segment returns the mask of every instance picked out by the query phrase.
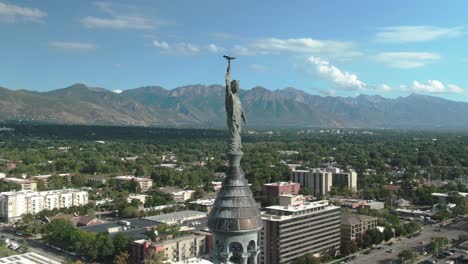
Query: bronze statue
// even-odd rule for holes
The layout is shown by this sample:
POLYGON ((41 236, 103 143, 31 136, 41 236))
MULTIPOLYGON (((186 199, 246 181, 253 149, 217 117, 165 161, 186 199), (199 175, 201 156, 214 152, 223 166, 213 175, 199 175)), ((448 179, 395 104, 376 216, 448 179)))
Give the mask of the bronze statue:
POLYGON ((229 152, 234 153, 241 152, 242 147, 241 140, 241 133, 242 121, 246 123, 246 120, 238 93, 239 89, 239 80, 230 80, 231 60, 236 59, 225 55, 224 57, 228 61, 228 65, 226 75, 226 96, 225 103, 227 115, 227 123, 229 131, 229 152))

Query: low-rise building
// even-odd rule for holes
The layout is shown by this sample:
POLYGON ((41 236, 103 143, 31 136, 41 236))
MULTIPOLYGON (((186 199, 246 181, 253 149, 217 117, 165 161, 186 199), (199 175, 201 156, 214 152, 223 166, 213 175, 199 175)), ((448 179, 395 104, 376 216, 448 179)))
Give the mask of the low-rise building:
POLYGON ((195 191, 193 190, 185 190, 173 187, 167 186, 165 187, 160 187, 159 190, 164 193, 171 195, 172 198, 177 202, 184 202, 192 198, 193 193, 195 193, 195 191))
POLYGON ((341 220, 341 241, 359 241, 361 239, 368 229, 377 228, 377 218, 370 216, 358 214, 343 214, 341 220))
POLYGON ((295 182, 278 182, 274 183, 267 183, 263 185, 263 193, 265 196, 269 196, 278 197, 281 195, 286 194, 296 195, 299 193, 300 189, 300 184, 295 182))
POLYGON ((37 189, 37 182, 33 180, 29 179, 25 179, 15 178, 9 177, 11 178, 3 178, 2 181, 10 183, 15 184, 21 187, 21 191, 36 191, 37 189))
POLYGON ((148 178, 131 176, 117 176, 112 179, 119 181, 132 181, 136 183, 137 185, 138 190, 140 190, 140 192, 148 192, 151 188, 153 184, 153 183, 152 179, 148 178))
POLYGON ((370 201, 366 203, 368 204, 364 204, 360 207, 365 208, 366 208, 374 210, 380 210, 385 208, 385 204, 384 202, 374 201, 370 201))
POLYGON ((205 235, 199 234, 191 234, 171 239, 164 240, 157 242, 152 242, 145 239, 133 241, 131 245, 130 255, 131 263, 144 263, 148 259, 151 254, 155 254, 162 251, 164 257, 172 262, 178 262, 193 258, 205 256, 206 252, 205 235))
POLYGON ((30 213, 35 214, 46 209, 50 210, 84 205, 88 203, 88 192, 86 191, 75 189, 65 189, 59 190, 37 192, 33 191, 4 192, 0 193, 0 217, 8 222, 12 222, 21 219, 22 215, 30 213))

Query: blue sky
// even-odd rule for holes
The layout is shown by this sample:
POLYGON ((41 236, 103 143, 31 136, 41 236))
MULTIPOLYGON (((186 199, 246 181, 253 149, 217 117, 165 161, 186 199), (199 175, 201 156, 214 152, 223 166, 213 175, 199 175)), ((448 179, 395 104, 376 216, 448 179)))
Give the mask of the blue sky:
POLYGON ((233 63, 233 77, 239 80, 243 89, 261 86, 273 90, 292 86, 312 94, 350 96, 361 94, 377 94, 387 97, 405 96, 412 93, 429 94, 460 101, 468 101, 468 71, 467 1, 334 1, 178 1, 105 1, 0 0, 0 87, 44 91, 66 87, 77 82, 113 90, 123 90, 149 85, 160 85, 169 89, 190 84, 223 84, 226 63, 221 56, 227 54, 239 57, 233 63))

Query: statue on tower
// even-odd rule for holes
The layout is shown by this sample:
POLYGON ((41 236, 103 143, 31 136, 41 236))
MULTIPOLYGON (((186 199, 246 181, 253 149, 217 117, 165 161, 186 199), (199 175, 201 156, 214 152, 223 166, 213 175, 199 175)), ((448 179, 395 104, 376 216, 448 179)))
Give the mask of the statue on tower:
POLYGON ((241 132, 242 122, 246 123, 246 119, 238 93, 239 89, 239 80, 230 80, 231 60, 236 59, 225 55, 224 58, 228 61, 228 65, 226 75, 226 93, 225 104, 227 115, 227 123, 229 131, 229 153, 242 153, 241 132))

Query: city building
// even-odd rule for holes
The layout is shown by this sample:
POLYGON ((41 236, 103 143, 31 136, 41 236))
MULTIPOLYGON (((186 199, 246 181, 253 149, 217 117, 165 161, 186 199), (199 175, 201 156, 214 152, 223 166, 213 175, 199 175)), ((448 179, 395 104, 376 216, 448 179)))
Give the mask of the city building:
POLYGON ((29 179, 11 178, 3 178, 2 181, 10 183, 15 184, 21 187, 21 191, 36 191, 37 189, 37 182, 33 180, 29 179))
POLYGON ((153 183, 152 179, 148 178, 137 177, 133 176, 117 176, 112 179, 119 181, 132 181, 136 183, 136 185, 137 189, 141 192, 148 192, 151 188, 153 184, 153 183))
POLYGON ((173 187, 167 186, 165 187, 160 187, 159 189, 161 192, 169 194, 176 202, 184 202, 192 198, 193 193, 195 193, 195 191, 193 190, 185 190, 173 187))
POLYGON ((358 214, 343 214, 341 220, 341 241, 351 241, 349 240, 358 241, 361 239, 368 229, 377 228, 377 218, 370 216, 358 214))
POLYGON ((332 172, 326 171, 319 169, 312 169, 310 170, 296 170, 292 171, 291 176, 291 182, 299 183, 302 188, 306 188, 310 191, 313 196, 320 196, 325 195, 331 190, 332 182, 332 172))
POLYGON ((361 205, 362 208, 365 208, 375 210, 380 210, 385 208, 385 204, 384 202, 374 201, 370 201, 365 204, 361 205))
POLYGON ((75 189, 64 189, 62 190, 58 190, 37 192, 33 191, 4 192, 0 193, 0 217, 8 222, 12 222, 21 219, 22 215, 30 213, 31 214, 35 214, 46 209, 50 210, 84 205, 88 203, 88 192, 86 191, 75 189))
POLYGON ((259 263, 264 264, 288 264, 292 263, 298 258, 306 254, 320 255, 322 253, 329 250, 338 251, 340 246, 341 228, 341 211, 340 207, 332 205, 326 200, 312 202, 304 202, 301 204, 274 206, 266 207, 264 212, 261 216, 263 223, 263 228, 260 232, 260 236, 259 241, 261 250, 259 263))
POLYGON ((357 173, 353 170, 349 170, 349 172, 343 172, 338 168, 330 168, 333 170, 332 173, 332 186, 335 187, 342 189, 348 189, 352 191, 352 192, 356 192, 357 190, 357 173))
POLYGON ((193 201, 189 203, 192 209, 200 211, 204 211, 208 213, 211 211, 214 203, 215 199, 198 199, 195 201, 193 201))
POLYGON ((148 259, 151 254, 156 254, 162 251, 165 258, 172 262, 178 262, 193 258, 201 257, 206 254, 206 250, 205 235, 201 234, 191 234, 171 239, 162 240, 155 242, 145 239, 137 240, 132 242, 130 248, 130 259, 131 263, 144 263, 148 259))
POLYGON ((299 193, 300 189, 300 184, 295 182, 278 182, 274 183, 267 183, 263 185, 263 193, 265 196, 269 196, 278 197, 281 195, 286 194, 296 195, 299 193))
POLYGON ((87 177, 87 182, 91 184, 97 183, 100 184, 106 184, 109 179, 108 177, 100 175, 92 175, 87 177))
POLYGON ((53 221, 55 219, 65 219, 71 221, 75 227, 89 226, 102 224, 106 222, 101 220, 94 217, 85 216, 81 216, 74 214, 67 214, 59 213, 59 214, 49 217, 44 217, 43 222, 49 223, 53 221))
POLYGON ((279 198, 279 204, 282 206, 297 206, 302 204, 306 202, 305 197, 302 195, 292 195, 288 194, 286 195, 280 195, 279 198))
POLYGON ((170 225, 177 224, 182 224, 185 222, 189 221, 202 219, 207 217, 207 213, 196 211, 189 210, 186 210, 182 211, 171 213, 146 217, 145 219, 153 221, 170 225))

